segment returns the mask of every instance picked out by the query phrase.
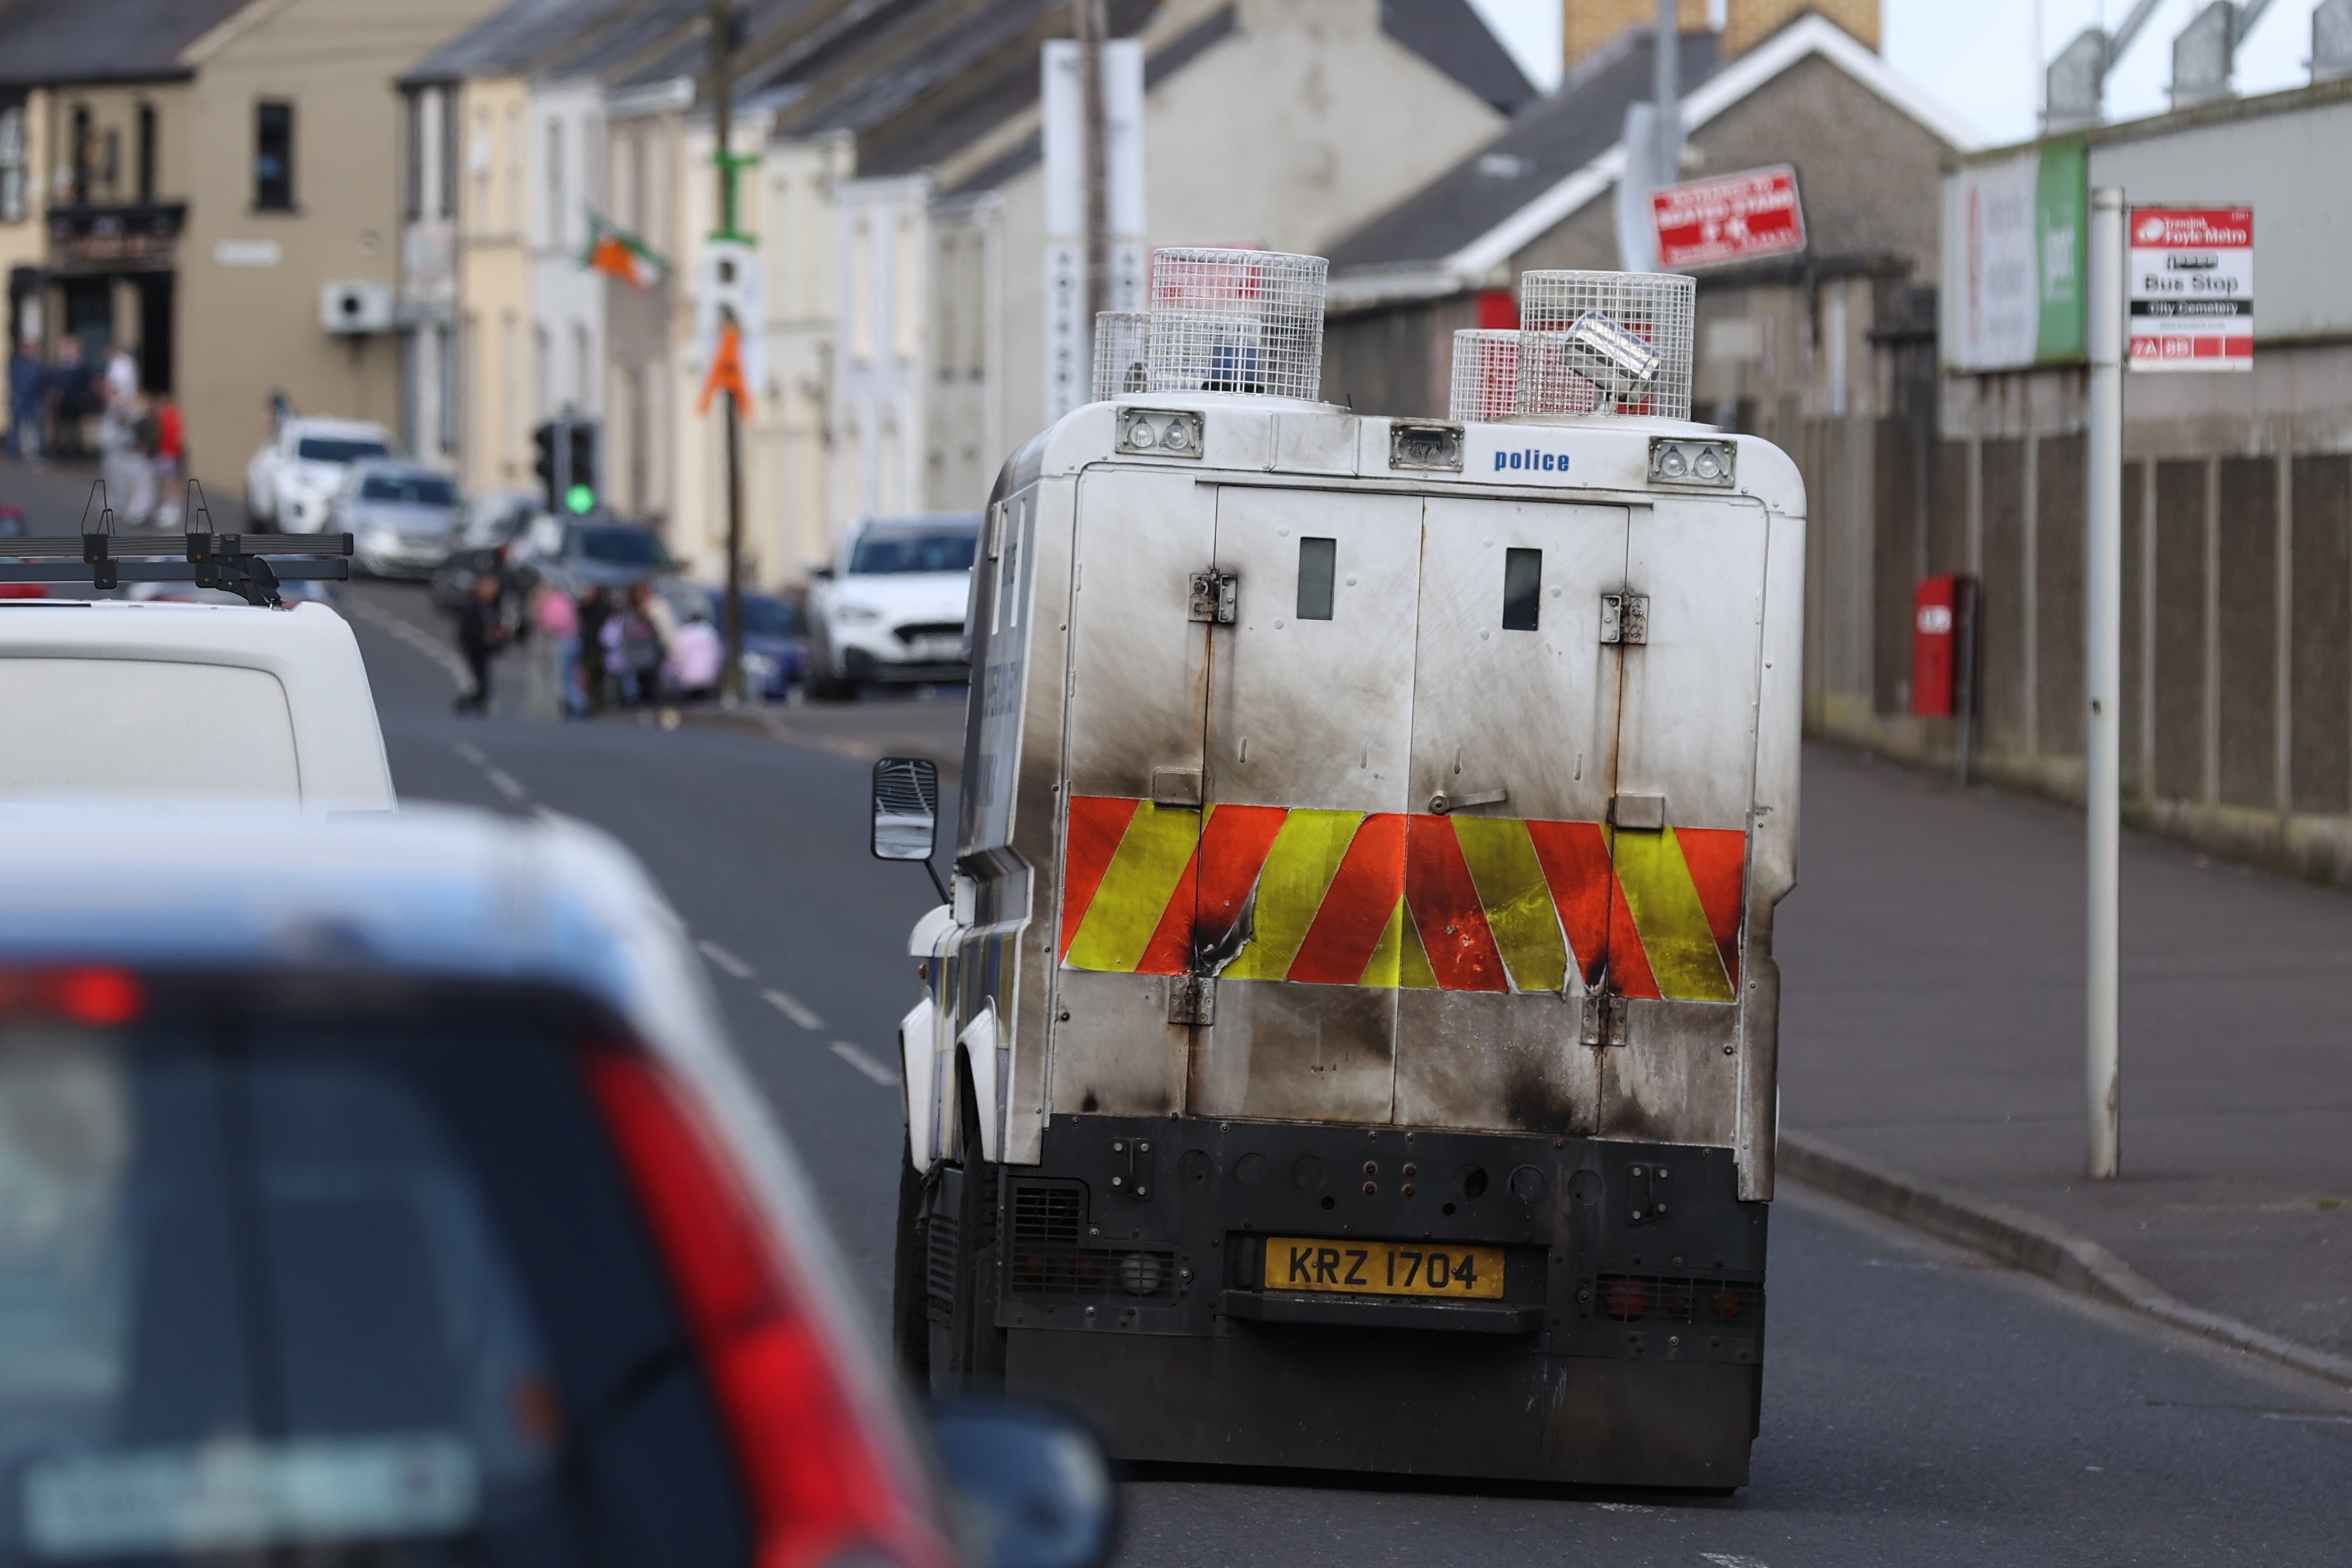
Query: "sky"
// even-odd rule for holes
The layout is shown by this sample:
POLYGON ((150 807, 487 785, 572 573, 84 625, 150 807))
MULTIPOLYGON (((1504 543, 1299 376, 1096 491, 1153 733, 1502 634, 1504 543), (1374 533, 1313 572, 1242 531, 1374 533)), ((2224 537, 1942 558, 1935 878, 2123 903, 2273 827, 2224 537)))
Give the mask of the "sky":
MULTIPOLYGON (((2041 67, 2087 25, 2122 20, 2133 0, 1883 0, 1884 54, 1893 67, 1978 128, 1989 146, 2026 140, 2036 131, 2041 67), (2033 47, 2038 19, 2042 44, 2033 47)), ((2205 5, 2207 0, 2164 0, 2108 80, 2107 110, 2112 120, 2161 112, 2168 105, 2171 40, 2205 5)), ((2313 0, 2273 0, 2240 51, 2236 81, 2241 93, 2266 91, 2305 83, 2313 0)), ((1558 80, 1561 0, 1471 0, 1538 83, 1548 88, 1558 80)))

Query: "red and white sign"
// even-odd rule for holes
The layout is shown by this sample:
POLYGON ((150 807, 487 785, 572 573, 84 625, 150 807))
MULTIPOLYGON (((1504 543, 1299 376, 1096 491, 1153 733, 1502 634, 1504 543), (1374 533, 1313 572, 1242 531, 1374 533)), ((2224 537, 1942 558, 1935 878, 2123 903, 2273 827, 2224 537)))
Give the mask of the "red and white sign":
POLYGON ((1658 266, 1664 270, 1741 261, 1801 252, 1806 247, 1805 226, 1793 167, 1783 165, 1668 186, 1656 191, 1650 199, 1657 237, 1658 266))
POLYGON ((2251 207, 2215 208, 2137 207, 2127 215, 2129 279, 2128 366, 2135 371, 2247 371, 2252 363, 2253 242, 2251 207))

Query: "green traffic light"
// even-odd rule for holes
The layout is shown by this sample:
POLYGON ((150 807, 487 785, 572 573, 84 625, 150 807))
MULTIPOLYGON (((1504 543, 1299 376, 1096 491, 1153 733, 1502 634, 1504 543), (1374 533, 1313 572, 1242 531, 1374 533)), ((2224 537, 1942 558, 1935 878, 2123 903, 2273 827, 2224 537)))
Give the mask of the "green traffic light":
POLYGON ((596 500, 595 493, 592 487, 585 484, 575 483, 570 487, 565 495, 565 502, 569 510, 575 514, 585 514, 594 508, 596 500))

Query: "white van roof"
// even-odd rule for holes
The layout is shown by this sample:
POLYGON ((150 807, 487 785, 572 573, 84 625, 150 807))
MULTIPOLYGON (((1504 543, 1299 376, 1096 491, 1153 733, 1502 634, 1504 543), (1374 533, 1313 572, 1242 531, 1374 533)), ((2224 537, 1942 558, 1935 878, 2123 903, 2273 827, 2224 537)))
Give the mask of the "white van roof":
POLYGON ((118 797, 237 796, 273 799, 310 812, 391 809, 395 803, 372 692, 352 628, 332 609, 310 602, 288 611, 206 604, 42 599, 0 602, 0 799, 25 801, 118 797))

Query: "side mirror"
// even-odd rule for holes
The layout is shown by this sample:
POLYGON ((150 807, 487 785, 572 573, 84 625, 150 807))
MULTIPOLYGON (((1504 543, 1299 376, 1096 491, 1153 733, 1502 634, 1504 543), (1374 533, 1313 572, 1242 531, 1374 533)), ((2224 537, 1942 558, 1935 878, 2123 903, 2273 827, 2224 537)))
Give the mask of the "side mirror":
POLYGON ((935 1403, 930 1408, 930 1425, 936 1450, 977 1563, 988 1568, 1100 1568, 1109 1558, 1116 1534, 1116 1494, 1108 1462, 1095 1439, 1076 1423, 1045 1409, 998 1398, 970 1398, 935 1403))
POLYGON ((930 759, 886 756, 875 764, 872 776, 872 821, 871 853, 883 860, 929 861, 936 848, 939 789, 937 766, 930 759))

